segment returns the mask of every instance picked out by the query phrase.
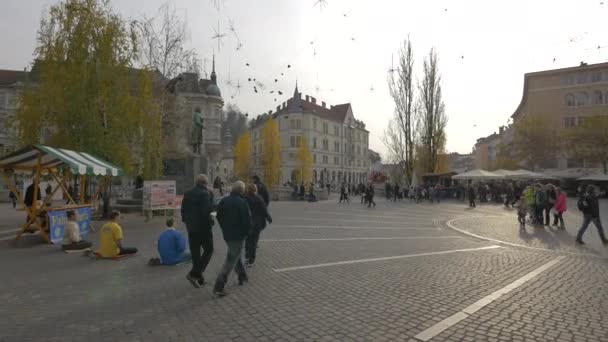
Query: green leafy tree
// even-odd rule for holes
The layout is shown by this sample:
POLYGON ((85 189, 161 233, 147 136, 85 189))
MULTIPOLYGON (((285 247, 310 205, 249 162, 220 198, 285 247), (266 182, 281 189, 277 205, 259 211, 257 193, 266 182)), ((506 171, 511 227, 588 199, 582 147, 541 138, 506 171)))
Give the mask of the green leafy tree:
POLYGON ((131 68, 137 56, 137 39, 132 27, 113 11, 108 0, 66 0, 52 6, 41 21, 35 53, 37 82, 27 86, 20 100, 21 105, 16 116, 16 128, 22 144, 45 143, 55 146, 94 153, 112 161, 131 173, 142 172, 149 178, 157 176, 160 171, 160 133, 159 107, 152 96, 153 82, 152 72, 145 69, 138 70, 131 68))

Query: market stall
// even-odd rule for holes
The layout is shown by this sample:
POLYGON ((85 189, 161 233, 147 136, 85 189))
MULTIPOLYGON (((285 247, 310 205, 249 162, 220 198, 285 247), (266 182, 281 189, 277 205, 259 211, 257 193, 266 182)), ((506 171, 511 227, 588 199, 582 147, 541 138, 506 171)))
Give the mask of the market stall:
POLYGON ((86 185, 96 178, 101 176, 102 184, 109 184, 109 179, 123 174, 122 170, 108 162, 87 153, 79 152, 40 145, 31 145, 15 152, 0 159, 0 173, 19 203, 26 212, 27 218, 16 238, 20 238, 23 233, 39 233, 47 242, 54 243, 60 242, 63 237, 64 224, 67 218, 66 213, 71 210, 75 212, 82 235, 86 235, 89 229, 95 201, 104 186, 97 187, 97 193, 93 196, 86 196, 86 185), (52 194, 41 200, 39 185, 43 176, 52 178, 58 185, 52 190, 52 194), (16 187, 13 177, 17 174, 29 174, 32 178, 32 184, 21 193, 16 187), (67 200, 66 204, 59 206, 53 206, 52 199, 59 190, 67 200), (78 180, 79 191, 68 191, 67 181, 75 176, 78 180))
POLYGON ((474 180, 478 181, 489 180, 500 180, 506 178, 502 175, 498 174, 484 170, 478 169, 456 175, 452 177, 452 179, 459 180, 474 180))

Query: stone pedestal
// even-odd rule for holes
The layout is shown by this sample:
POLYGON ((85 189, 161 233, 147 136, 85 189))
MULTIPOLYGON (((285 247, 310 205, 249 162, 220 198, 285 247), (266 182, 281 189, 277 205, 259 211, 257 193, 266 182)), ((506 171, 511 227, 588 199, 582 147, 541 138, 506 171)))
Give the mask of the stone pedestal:
POLYGON ((196 155, 180 158, 168 158, 163 161, 163 175, 161 178, 164 180, 172 180, 176 181, 176 190, 178 195, 182 195, 186 191, 193 187, 196 176, 202 173, 206 173, 208 161, 206 156, 196 155))

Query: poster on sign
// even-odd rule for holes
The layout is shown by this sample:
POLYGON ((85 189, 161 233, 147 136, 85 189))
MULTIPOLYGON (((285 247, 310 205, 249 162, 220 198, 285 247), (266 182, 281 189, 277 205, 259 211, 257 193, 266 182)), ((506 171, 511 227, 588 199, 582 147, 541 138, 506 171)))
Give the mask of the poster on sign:
POLYGON ((90 228, 92 212, 92 208, 87 206, 88 207, 73 208, 69 208, 52 210, 48 212, 49 226, 50 239, 53 244, 61 243, 63 239, 65 227, 67 220, 67 211, 75 211, 76 221, 79 227, 81 238, 85 238, 88 234, 90 228))
POLYGON ((143 192, 143 210, 166 210, 175 208, 176 194, 176 181, 144 181, 143 192))

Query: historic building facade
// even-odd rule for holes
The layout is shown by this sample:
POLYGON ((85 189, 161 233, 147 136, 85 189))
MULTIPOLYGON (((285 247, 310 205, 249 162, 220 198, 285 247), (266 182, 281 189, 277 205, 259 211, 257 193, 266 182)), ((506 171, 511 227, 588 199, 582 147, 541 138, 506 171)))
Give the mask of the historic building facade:
MULTIPOLYGON (((536 72, 525 74, 522 100, 512 116, 514 123, 528 116, 536 116, 543 117, 547 123, 547 129, 557 131, 578 126, 588 117, 604 115, 608 115, 608 63, 602 63, 589 65, 582 62, 580 66, 567 68, 536 72)), ((596 165, 589 165, 572 155, 547 161, 542 168, 549 169, 558 169, 592 167, 596 165)))
POLYGON ((6 154, 10 153, 15 150, 18 145, 17 138, 14 129, 9 125, 13 122, 18 106, 18 101, 22 88, 28 80, 30 73, 26 71, 6 70, 0 70, 0 156, 6 154))
POLYGON ((259 117, 251 122, 254 171, 259 174, 263 174, 262 159, 262 130, 264 122, 270 116, 278 120, 281 142, 281 165, 282 183, 295 182, 298 171, 298 163, 297 156, 300 145, 306 142, 313 157, 313 182, 321 184, 331 184, 367 182, 368 173, 371 166, 369 155, 369 132, 362 121, 357 120, 354 116, 351 103, 329 106, 324 102, 318 103, 316 98, 307 95, 303 98, 296 85, 292 98, 277 107, 275 112, 270 112, 259 117))

